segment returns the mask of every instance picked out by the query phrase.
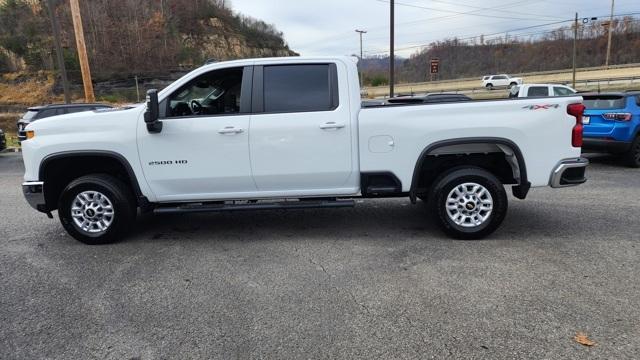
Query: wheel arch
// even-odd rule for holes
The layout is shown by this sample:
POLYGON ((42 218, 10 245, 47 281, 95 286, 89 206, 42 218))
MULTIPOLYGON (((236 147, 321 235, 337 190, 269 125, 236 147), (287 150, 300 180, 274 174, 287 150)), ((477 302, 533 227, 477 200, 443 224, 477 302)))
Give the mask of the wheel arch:
POLYGON ((39 180, 44 182, 46 206, 49 211, 57 209, 57 199, 64 188, 69 182, 80 176, 87 175, 91 173, 104 173, 111 174, 114 170, 129 187, 136 199, 138 206, 145 207, 148 205, 148 201, 142 192, 136 175, 129 161, 121 154, 111 151, 94 150, 90 151, 68 151, 51 154, 45 157, 41 162, 39 168, 39 180), (64 172, 64 176, 55 180, 50 176, 64 172))
MULTIPOLYGON (((416 202, 420 180, 422 175, 422 169, 428 161, 430 156, 439 155, 435 152, 448 148, 453 149, 456 147, 467 145, 477 145, 486 144, 498 146, 505 155, 509 156, 505 149, 512 152, 515 162, 511 162, 507 161, 511 167, 517 182, 513 189, 513 193, 518 199, 525 199, 530 188, 530 184, 528 180, 526 165, 523 154, 518 145, 509 139, 493 137, 473 137, 471 138, 460 138, 444 140, 433 143, 423 149, 415 165, 409 195, 412 202, 416 202)), ((462 150, 459 154, 466 154, 462 150)))

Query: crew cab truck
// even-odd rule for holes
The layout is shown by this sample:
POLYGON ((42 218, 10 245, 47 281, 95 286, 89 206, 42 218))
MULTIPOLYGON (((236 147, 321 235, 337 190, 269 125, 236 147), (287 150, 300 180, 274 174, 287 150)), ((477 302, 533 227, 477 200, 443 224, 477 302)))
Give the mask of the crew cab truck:
POLYGON ((438 224, 453 238, 479 239, 493 232, 506 216, 508 198, 504 186, 511 186, 514 196, 523 200, 531 187, 564 187, 583 183, 588 162, 581 157, 583 99, 576 97, 428 104, 401 104, 362 108, 356 60, 349 58, 330 58, 279 58, 244 60, 216 63, 200 67, 161 91, 148 91, 147 103, 128 109, 64 115, 65 121, 48 118, 28 125, 23 148, 25 171, 23 190, 27 200, 34 208, 49 215, 56 209, 63 227, 75 238, 87 244, 100 244, 120 240, 140 211, 159 214, 251 210, 352 207, 356 198, 406 197, 414 204, 419 198, 427 201, 438 224))
POLYGON ((523 85, 512 86, 509 93, 509 98, 539 97, 560 96, 571 96, 576 94, 576 90, 564 85, 556 84, 527 84, 523 85))

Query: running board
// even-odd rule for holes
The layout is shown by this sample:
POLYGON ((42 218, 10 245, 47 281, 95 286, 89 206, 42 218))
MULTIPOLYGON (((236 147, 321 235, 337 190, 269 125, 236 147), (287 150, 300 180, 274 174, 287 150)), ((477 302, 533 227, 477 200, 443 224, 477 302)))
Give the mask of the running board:
POLYGON ((290 201, 259 203, 248 203, 244 202, 239 204, 235 203, 213 204, 202 203, 192 204, 186 204, 171 206, 162 206, 158 207, 153 210, 154 214, 198 213, 215 212, 250 211, 261 210, 291 210, 300 209, 323 208, 343 208, 355 206, 355 200, 303 200, 299 201, 290 201))

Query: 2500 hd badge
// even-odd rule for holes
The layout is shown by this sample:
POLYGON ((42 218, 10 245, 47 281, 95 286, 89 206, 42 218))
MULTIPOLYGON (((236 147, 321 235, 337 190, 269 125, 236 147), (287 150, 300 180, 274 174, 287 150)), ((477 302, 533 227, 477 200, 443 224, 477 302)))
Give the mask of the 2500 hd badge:
POLYGON ((171 160, 167 161, 153 161, 149 162, 149 166, 169 165, 184 165, 188 164, 188 160, 178 160, 174 161, 171 160))

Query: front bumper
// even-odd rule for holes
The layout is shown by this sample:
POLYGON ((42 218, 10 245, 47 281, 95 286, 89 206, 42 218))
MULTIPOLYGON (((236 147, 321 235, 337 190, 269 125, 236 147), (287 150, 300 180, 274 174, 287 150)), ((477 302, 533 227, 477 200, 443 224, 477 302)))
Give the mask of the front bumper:
POLYGON ((587 180, 585 176, 586 169, 589 164, 589 160, 582 158, 575 159, 569 159, 561 161, 552 172, 550 180, 550 186, 553 188, 560 188, 579 185, 585 183, 587 180))
POLYGON ((602 138, 589 138, 585 137, 583 140, 583 153, 593 151, 597 152, 616 153, 624 153, 630 150, 632 143, 628 142, 619 141, 602 138))
POLYGON ((22 186, 24 197, 31 207, 41 212, 47 212, 45 198, 43 188, 44 190, 44 182, 23 182, 22 186))

